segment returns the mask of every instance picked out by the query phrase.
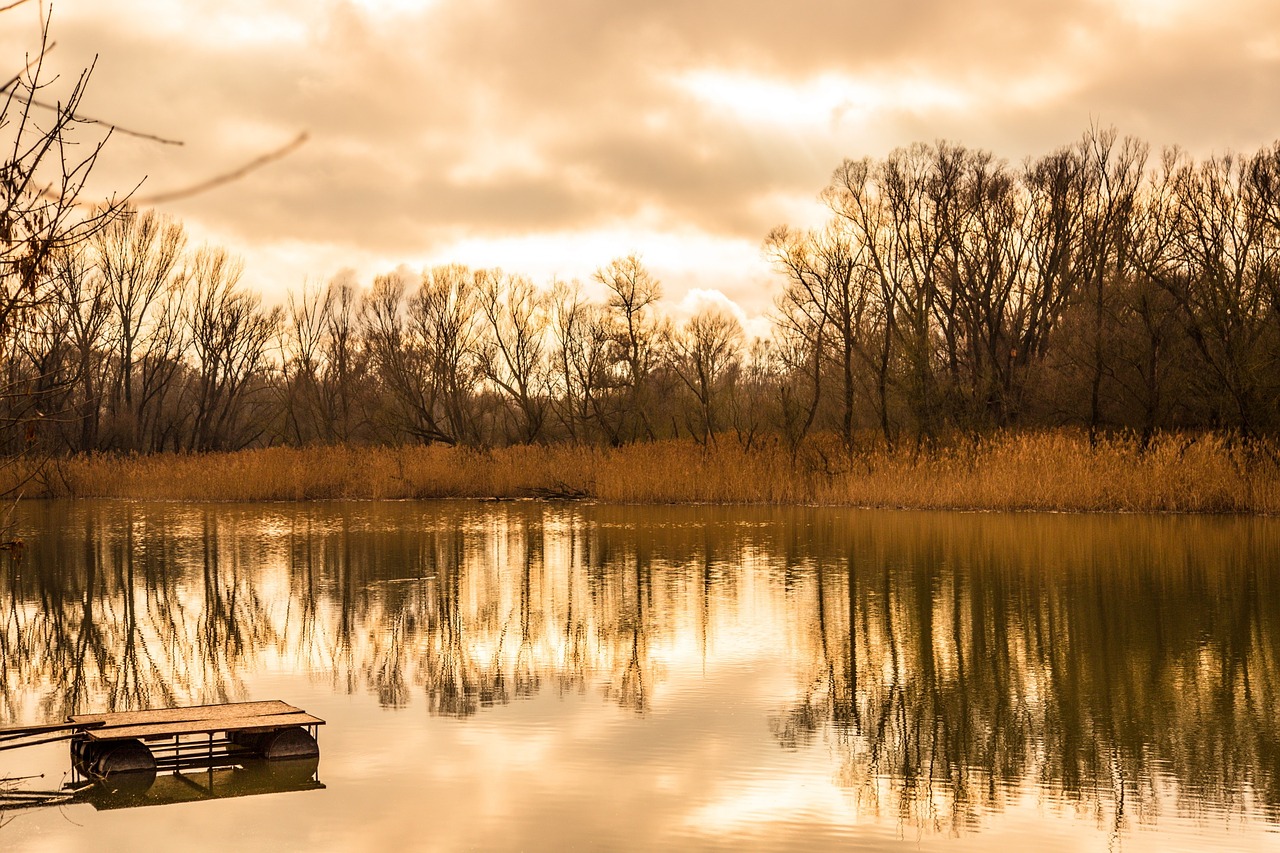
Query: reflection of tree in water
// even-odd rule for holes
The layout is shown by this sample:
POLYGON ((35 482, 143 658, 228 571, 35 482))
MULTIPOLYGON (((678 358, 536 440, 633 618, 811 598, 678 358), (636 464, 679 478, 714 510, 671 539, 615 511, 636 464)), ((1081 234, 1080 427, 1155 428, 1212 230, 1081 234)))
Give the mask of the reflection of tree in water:
POLYGON ((166 526, 136 515, 130 505, 120 505, 113 515, 77 509, 58 519, 61 536, 31 536, 22 559, 5 562, 4 599, 8 604, 0 630, 0 677, 8 719, 17 719, 21 697, 38 694, 40 715, 50 719, 91 708, 114 710, 187 702, 220 702, 239 692, 241 672, 271 638, 271 625, 249 571, 237 555, 220 545, 217 530, 206 528, 197 594, 188 579, 175 577, 174 564, 193 561, 189 542, 178 542, 166 526))
POLYGON ((466 716, 476 713, 480 708, 507 701, 506 682, 500 666, 493 665, 503 645, 504 633, 496 625, 496 605, 479 607, 468 619, 468 591, 464 583, 464 542, 460 531, 447 531, 442 534, 443 542, 434 543, 433 554, 437 581, 431 606, 426 611, 426 642, 418 661, 423 665, 424 683, 432 712, 452 716, 466 716), (482 645, 471 643, 472 630, 480 640, 490 640, 482 645))
POLYGON ((426 593, 429 599, 422 642, 428 655, 415 655, 433 712, 463 716, 487 706, 535 695, 549 681, 562 693, 580 693, 596 682, 604 693, 627 707, 644 710, 646 681, 652 667, 645 648, 645 567, 632 554, 621 553, 609 534, 573 516, 546 518, 521 512, 503 519, 469 542, 463 531, 451 531, 452 543, 433 564, 437 582, 426 593))
POLYGON ((605 532, 596 531, 590 556, 593 594, 602 620, 599 630, 600 646, 599 658, 605 673, 605 695, 637 713, 644 713, 648 708, 651 681, 647 643, 648 629, 646 614, 652 591, 652 557, 646 541, 619 542, 605 532))
MULTIPOLYGON (((772 723, 782 745, 793 746, 821 733, 830 737, 844 758, 840 778, 867 811, 895 810, 905 824, 954 832, 977 822, 983 811, 1006 808, 1031 781, 1054 800, 1110 823, 1114 829, 1155 820, 1163 807, 1191 817, 1205 810, 1238 814, 1258 806, 1273 820, 1280 816, 1280 724, 1275 717, 1280 596, 1264 544, 1223 540, 1204 552, 1188 551, 1184 538, 1162 539, 1158 531, 1134 543, 1120 536, 1083 542, 1064 524, 1065 536, 1028 543, 1001 537, 1000 521, 984 525, 933 525, 934 529, 819 538, 804 556, 816 564, 812 589, 803 591, 814 668, 801 702, 772 723), (1194 553, 1214 554, 1217 566, 1196 561, 1194 553)), ((1025 533, 1026 524, 1011 523, 1010 534, 1025 533)))
POLYGON ((101 503, 25 507, 27 555, 0 574, 0 684, 6 720, 30 717, 27 696, 39 695, 45 718, 81 710, 244 698, 244 677, 265 668, 311 673, 343 692, 372 692, 388 708, 423 700, 433 714, 464 717, 550 689, 563 695, 593 692, 638 714, 650 711, 670 660, 700 655, 704 667, 739 649, 726 639, 747 610, 785 627, 806 676, 797 702, 769 722, 780 744, 792 750, 825 739, 841 758, 838 778, 862 808, 922 828, 957 832, 1023 797, 1029 783, 1060 803, 1118 826, 1154 819, 1161 810, 1280 814, 1280 723, 1274 716, 1280 622, 1275 527, 1259 523, 1182 519, 1072 519, 873 514, 796 510, 643 509, 533 504, 372 504, 235 509, 101 503))
POLYGON ((317 673, 345 692, 371 690, 386 707, 404 707, 422 690, 433 713, 458 717, 539 693, 548 682, 563 693, 597 689, 627 707, 644 710, 654 674, 645 637, 652 606, 650 568, 631 542, 631 531, 603 529, 577 514, 493 510, 434 520, 413 530, 368 524, 368 518, 290 517, 265 536, 253 511, 102 503, 48 506, 27 518, 30 545, 23 563, 9 563, 1 648, 8 719, 30 714, 18 705, 34 691, 47 700, 41 714, 50 718, 91 707, 115 709, 244 698, 243 676, 266 665, 317 673))

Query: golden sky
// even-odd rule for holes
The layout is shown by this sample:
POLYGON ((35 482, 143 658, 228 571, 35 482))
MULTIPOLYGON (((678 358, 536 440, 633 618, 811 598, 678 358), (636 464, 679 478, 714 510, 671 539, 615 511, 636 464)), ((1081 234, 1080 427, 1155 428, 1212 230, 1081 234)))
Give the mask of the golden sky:
MULTIPOLYGON (((309 132, 301 150, 233 184, 164 206, 200 238, 218 242, 246 258, 245 283, 273 300, 306 280, 325 281, 347 267, 361 282, 397 266, 456 261, 549 277, 584 278, 615 256, 636 251, 664 282, 669 306, 725 294, 753 317, 768 310, 777 287, 759 247, 770 226, 816 222, 815 196, 842 157, 880 156, 897 146, 944 138, 987 149, 1014 163, 1074 141, 1092 122, 1197 154, 1258 147, 1280 138, 1280 4, 1272 0, 804 0, 426 0, 58 0, 52 10, 53 63, 67 80, 98 56, 84 113, 187 143, 179 149, 121 136, 113 140, 96 174, 99 189, 125 189, 144 177, 146 194, 202 181, 309 132)), ((38 8, 30 3, 0 16, 0 48, 15 59, 36 44, 38 8)))

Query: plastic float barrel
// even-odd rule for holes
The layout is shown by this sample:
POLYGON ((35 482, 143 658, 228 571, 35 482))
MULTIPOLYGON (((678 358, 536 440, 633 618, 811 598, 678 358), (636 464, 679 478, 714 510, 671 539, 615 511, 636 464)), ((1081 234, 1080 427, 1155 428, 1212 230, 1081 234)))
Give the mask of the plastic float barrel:
POLYGON ((273 760, 319 758, 319 749, 317 741, 303 727, 293 726, 262 732, 229 732, 230 739, 239 746, 252 750, 264 759, 273 760))
POLYGON ((114 790, 142 793, 150 787, 156 777, 156 762, 152 753, 141 741, 134 739, 106 741, 95 741, 84 739, 72 742, 73 760, 78 770, 86 776, 109 782, 114 790))

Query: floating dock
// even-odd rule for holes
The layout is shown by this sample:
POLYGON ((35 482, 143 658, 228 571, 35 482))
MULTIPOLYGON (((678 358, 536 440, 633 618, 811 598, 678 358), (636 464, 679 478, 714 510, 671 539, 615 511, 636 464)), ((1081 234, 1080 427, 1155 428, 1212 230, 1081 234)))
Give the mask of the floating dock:
POLYGON ((250 757, 270 760, 319 758, 318 728, 326 722, 282 701, 273 700, 99 714, 71 715, 67 721, 76 731, 72 739, 73 765, 87 777, 99 778, 119 773, 204 766, 220 766, 250 757))
POLYGON ((281 700, 270 700, 69 716, 65 722, 0 728, 0 751, 59 741, 71 741, 72 779, 58 791, 0 790, 0 811, 87 801, 99 809, 152 805, 255 794, 324 789, 316 777, 319 762, 318 729, 325 721, 281 700))

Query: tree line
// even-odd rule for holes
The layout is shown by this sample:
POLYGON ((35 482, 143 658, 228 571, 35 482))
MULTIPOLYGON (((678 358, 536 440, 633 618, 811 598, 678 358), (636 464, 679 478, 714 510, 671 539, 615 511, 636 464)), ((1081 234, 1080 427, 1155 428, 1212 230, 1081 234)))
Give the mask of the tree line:
POLYGON ((1273 435, 1280 426, 1280 147, 1196 159, 1174 148, 1155 155, 1139 140, 1092 128, 1077 143, 1017 165, 952 143, 916 144, 882 158, 844 161, 821 194, 831 214, 818 229, 775 228, 763 242, 779 278, 771 336, 749 341, 732 312, 709 306, 680 324, 661 312, 661 284, 635 255, 614 259, 594 273, 606 298, 592 301, 581 282, 536 283, 522 275, 451 265, 388 273, 365 285, 343 279, 293 290, 280 308, 268 308, 240 283, 241 263, 222 248, 191 246, 180 223, 150 210, 113 209, 49 242, 36 266, 7 262, 1 271, 7 297, 0 336, 4 452, 198 452, 280 444, 425 442, 479 446, 558 441, 611 445, 679 436, 700 442, 786 440, 794 449, 816 434, 838 435, 851 450, 874 440, 892 446, 1001 429, 1076 425, 1095 437, 1109 431, 1228 430, 1246 437, 1273 435))
POLYGON ((1249 155, 1227 154, 1196 160, 1173 148, 1152 159, 1147 144, 1096 128, 1074 145, 1014 168, 984 152, 944 143, 900 149, 881 161, 844 161, 822 195, 832 212, 826 227, 811 232, 777 228, 765 243, 787 277, 779 308, 778 336, 794 373, 811 379, 791 405, 801 430, 833 421, 847 440, 872 417, 889 444, 905 433, 931 438, 947 431, 1064 424, 1084 425, 1093 439, 1101 430, 1130 429, 1148 440, 1156 430, 1213 428, 1253 436, 1276 431, 1277 422, 1280 286, 1280 145, 1249 155))

